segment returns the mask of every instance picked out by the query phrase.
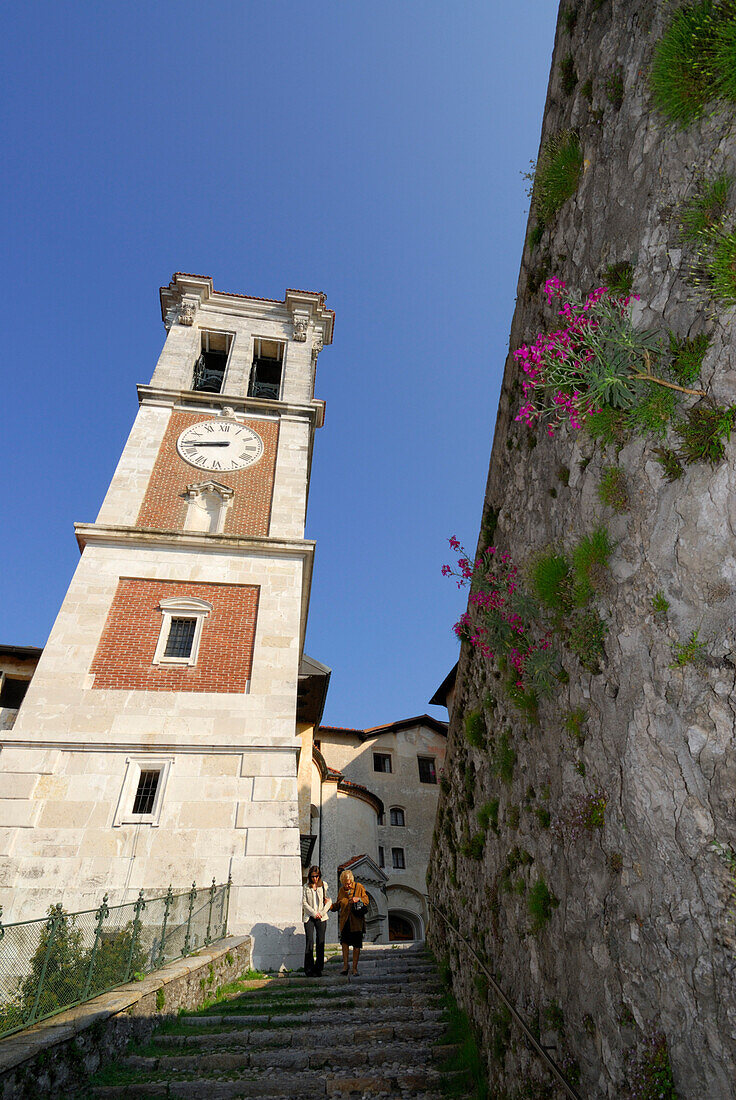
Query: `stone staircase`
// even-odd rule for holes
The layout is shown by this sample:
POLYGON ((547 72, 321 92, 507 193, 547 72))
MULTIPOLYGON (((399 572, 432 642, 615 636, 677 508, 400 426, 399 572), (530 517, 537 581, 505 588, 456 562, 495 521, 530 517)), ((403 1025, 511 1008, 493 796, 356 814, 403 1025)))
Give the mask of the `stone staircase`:
POLYGON ((460 1073, 443 1073, 439 1064, 455 1049, 443 1044, 442 989, 434 963, 416 946, 370 945, 361 954, 358 977, 341 977, 341 957, 331 957, 320 980, 299 975, 256 982, 235 997, 161 1024, 148 1044, 101 1071, 84 1094, 102 1100, 171 1097, 223 1100, 236 1097, 305 1100, 317 1097, 355 1098, 404 1097, 420 1100, 440 1100, 449 1086, 456 1098, 466 1093, 460 1073))

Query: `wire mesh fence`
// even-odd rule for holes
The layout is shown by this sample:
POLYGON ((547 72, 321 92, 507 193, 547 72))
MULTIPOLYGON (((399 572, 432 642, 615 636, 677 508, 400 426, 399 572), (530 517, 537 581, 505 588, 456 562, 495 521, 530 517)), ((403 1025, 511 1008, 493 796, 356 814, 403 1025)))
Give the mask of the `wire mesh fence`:
POLYGON ((51 907, 45 919, 0 925, 0 1036, 21 1030, 49 1016, 79 1004, 190 953, 226 935, 231 883, 217 885, 213 879, 211 886, 174 894, 170 888, 165 896, 144 898, 142 890, 134 903, 109 907, 106 894, 98 909, 68 913, 58 904, 51 907))

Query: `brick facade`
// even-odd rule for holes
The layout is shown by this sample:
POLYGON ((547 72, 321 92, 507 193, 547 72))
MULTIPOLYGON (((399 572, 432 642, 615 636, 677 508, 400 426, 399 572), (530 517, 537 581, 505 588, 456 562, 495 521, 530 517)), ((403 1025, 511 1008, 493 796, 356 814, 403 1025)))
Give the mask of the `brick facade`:
POLYGON ((90 671, 94 676, 94 688, 156 691, 227 692, 243 693, 251 672, 259 592, 256 585, 219 584, 163 581, 124 577, 120 579, 90 671), (196 666, 159 667, 152 664, 162 622, 159 601, 174 597, 197 597, 211 602, 213 609, 204 622, 196 666))
POLYGON ((171 416, 154 465, 136 525, 161 530, 183 530, 187 511, 186 488, 213 477, 236 492, 227 514, 224 533, 245 536, 268 536, 269 531, 279 426, 277 421, 247 419, 240 421, 258 433, 264 444, 264 453, 255 465, 236 472, 212 474, 189 465, 179 455, 176 448, 177 439, 184 429, 195 423, 216 419, 199 413, 175 411, 171 416))

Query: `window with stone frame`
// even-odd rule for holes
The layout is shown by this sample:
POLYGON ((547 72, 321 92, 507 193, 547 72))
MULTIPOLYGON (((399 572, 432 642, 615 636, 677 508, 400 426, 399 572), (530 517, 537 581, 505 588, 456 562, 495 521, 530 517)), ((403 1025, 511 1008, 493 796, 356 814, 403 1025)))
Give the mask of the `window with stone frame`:
POLYGON ((402 807, 392 807, 390 810, 390 826, 405 827, 405 813, 402 807))
POLYGON ((374 752, 373 755, 373 762, 374 772, 387 773, 392 773, 392 761, 390 753, 374 752))
POLYGON ((405 869, 406 866, 404 849, 399 847, 392 847, 392 866, 394 870, 405 869))
POLYGON ((173 597, 159 601, 159 609, 162 613, 162 622, 158 641, 153 658, 153 665, 196 665, 204 621, 212 611, 212 604, 202 599, 190 597, 173 597))

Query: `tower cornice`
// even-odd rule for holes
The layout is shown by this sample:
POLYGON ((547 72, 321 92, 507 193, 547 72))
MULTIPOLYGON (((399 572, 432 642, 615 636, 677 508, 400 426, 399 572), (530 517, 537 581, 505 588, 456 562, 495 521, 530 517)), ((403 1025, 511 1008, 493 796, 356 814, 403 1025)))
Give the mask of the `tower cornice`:
POLYGON ((81 553, 87 546, 109 547, 127 545, 148 549, 206 550, 209 554, 220 553, 252 557, 298 559, 303 561, 304 573, 301 597, 299 653, 303 653, 316 543, 312 540, 262 537, 170 531, 120 525, 74 523, 75 533, 81 553))
POLYGON ((326 405, 324 401, 315 399, 308 404, 287 402, 264 398, 244 397, 226 393, 217 394, 187 390, 169 389, 140 384, 137 387, 139 404, 156 405, 164 407, 179 407, 193 411, 210 412, 214 414, 231 406, 236 412, 257 414, 272 413, 280 415, 290 415, 309 418, 316 429, 324 425, 326 405))
POLYGON ((268 299, 214 290, 212 277, 179 272, 173 275, 168 286, 160 288, 162 318, 167 326, 185 309, 188 317, 182 322, 190 325, 189 311, 211 306, 218 310, 246 316, 257 316, 294 321, 301 319, 308 321, 320 335, 322 344, 331 344, 333 335, 335 315, 333 310, 327 308, 324 292, 287 289, 283 300, 268 299))

